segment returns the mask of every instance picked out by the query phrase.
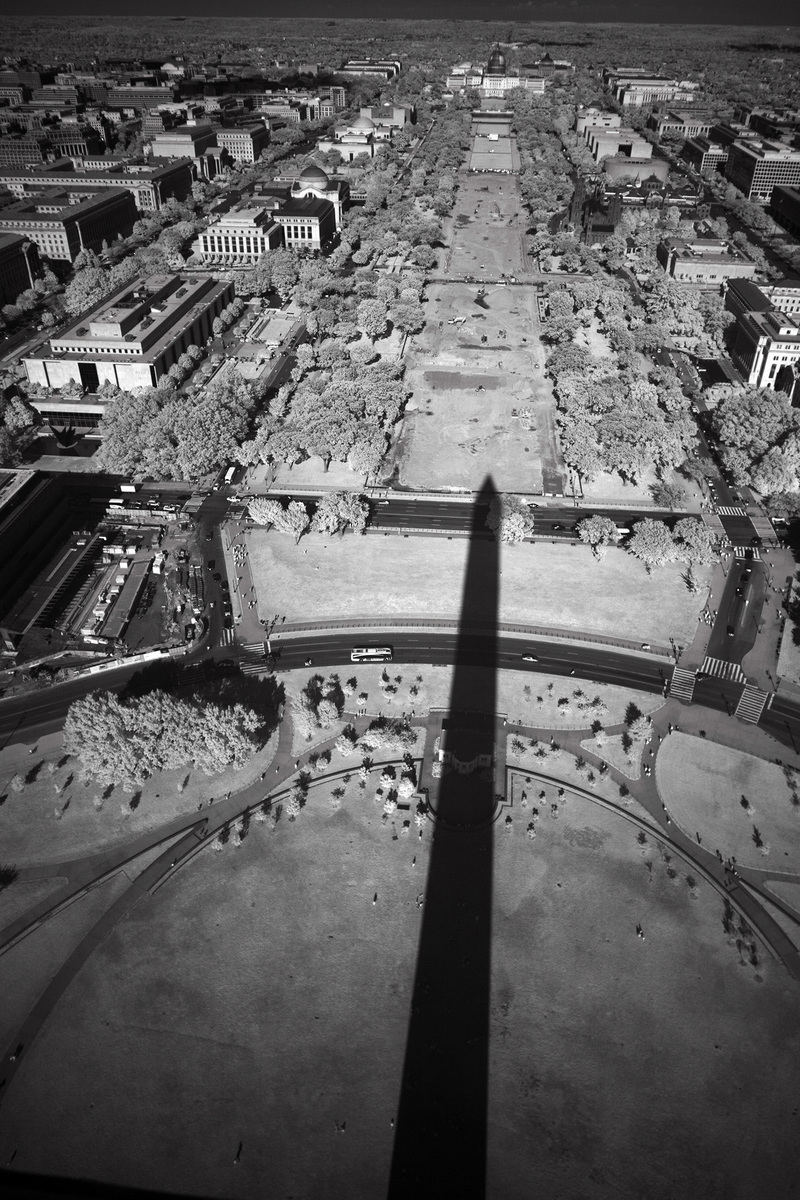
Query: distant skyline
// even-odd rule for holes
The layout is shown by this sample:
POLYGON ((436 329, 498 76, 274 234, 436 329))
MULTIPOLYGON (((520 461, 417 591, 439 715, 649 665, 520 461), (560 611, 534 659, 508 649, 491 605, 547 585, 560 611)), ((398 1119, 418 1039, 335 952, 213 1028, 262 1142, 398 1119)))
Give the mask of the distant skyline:
MULTIPOLYGON (((405 0, 390 12, 370 0, 307 0, 302 9, 302 18, 374 19, 380 24, 378 14, 389 19, 440 19, 539 22, 570 21, 587 24, 616 22, 665 25, 702 24, 733 26, 782 26, 799 34, 796 0, 719 0, 591 0, 497 0, 490 4, 483 0, 405 0)), ((129 4, 103 0, 31 0, 30 3, 11 5, 7 11, 11 16, 76 16, 145 19, 149 16, 157 17, 214 18, 249 17, 265 19, 263 0, 233 0, 220 5, 219 0, 150 0, 152 11, 134 11, 129 4)))

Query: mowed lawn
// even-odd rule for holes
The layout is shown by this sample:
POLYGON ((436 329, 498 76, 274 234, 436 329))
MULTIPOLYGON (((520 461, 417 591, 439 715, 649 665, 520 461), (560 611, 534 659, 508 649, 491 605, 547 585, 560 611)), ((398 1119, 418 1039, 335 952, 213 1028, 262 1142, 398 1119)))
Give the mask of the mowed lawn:
MULTIPOLYGON (((282 817, 273 834, 255 822, 240 848, 208 849, 137 907, 98 947, 25 1055, 0 1127, 0 1158, 21 1170, 113 1181, 121 1185, 244 1200, 292 1196, 328 1200, 373 1200, 386 1194, 417 950, 430 868, 430 829, 405 835, 381 821, 381 803, 351 780, 341 801, 316 788, 295 824, 282 817)), ((796 987, 770 959, 743 966, 722 928, 722 898, 702 881, 690 885, 682 865, 672 880, 652 840, 641 846, 628 822, 572 795, 551 818, 556 787, 548 785, 535 841, 524 836, 529 815, 494 827, 487 1170, 487 1196, 521 1200, 531 1197, 725 1197, 729 1200, 788 1196, 800 1165, 794 1108, 798 1086, 796 987)))
POLYGON ((659 790, 673 820, 691 837, 700 834, 706 846, 719 849, 725 858, 733 854, 740 864, 753 868, 796 872, 800 866, 800 809, 793 806, 791 790, 780 766, 735 749, 676 732, 664 741, 657 756, 656 775, 659 790), (760 850, 754 839, 756 828, 765 846, 760 850), (744 797, 750 808, 741 804, 744 797))
MULTIPOLYGON (((289 621, 309 621, 327 618, 420 615, 457 617, 461 609, 464 572, 469 546, 468 540, 425 537, 372 536, 332 538, 309 534, 297 546, 285 535, 257 530, 248 534, 251 569, 262 615, 279 613, 289 621)), ((612 635, 666 645, 670 636, 683 643, 693 636, 705 593, 692 597, 681 578, 681 566, 673 564, 647 575, 643 566, 621 550, 611 550, 602 562, 595 561, 587 547, 538 543, 501 547, 500 620, 612 635)))

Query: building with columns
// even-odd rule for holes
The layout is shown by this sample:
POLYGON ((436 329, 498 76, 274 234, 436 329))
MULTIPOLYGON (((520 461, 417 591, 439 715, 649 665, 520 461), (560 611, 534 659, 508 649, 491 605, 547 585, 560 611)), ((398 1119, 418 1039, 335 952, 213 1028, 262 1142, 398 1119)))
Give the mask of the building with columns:
POLYGON ((283 230, 274 220, 272 211, 264 204, 245 203, 223 215, 216 223, 207 227, 199 236, 193 247, 194 253, 200 257, 205 266, 253 267, 261 255, 284 245, 283 230))

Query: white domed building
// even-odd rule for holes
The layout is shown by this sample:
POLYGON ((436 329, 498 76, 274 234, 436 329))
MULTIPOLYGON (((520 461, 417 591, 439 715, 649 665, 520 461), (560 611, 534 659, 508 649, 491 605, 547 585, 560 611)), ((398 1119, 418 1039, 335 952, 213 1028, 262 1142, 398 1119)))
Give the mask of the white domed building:
POLYGON ((364 115, 360 115, 350 120, 348 124, 336 128, 331 137, 319 141, 316 146, 322 154, 332 150, 338 152, 344 162, 351 162, 362 154, 372 159, 383 144, 391 140, 391 130, 379 126, 370 118, 364 115))
POLYGON ((308 197, 326 200, 333 204, 337 231, 341 231, 343 211, 349 206, 350 194, 350 186, 347 180, 330 177, 320 165, 312 161, 302 171, 298 177, 291 185, 291 199, 304 199, 308 197))
POLYGON ((518 88, 534 94, 544 94, 545 82, 543 78, 529 75, 522 76, 518 70, 509 71, 505 55, 498 45, 495 45, 485 66, 481 64, 474 65, 468 62, 455 64, 447 78, 447 88, 451 91, 456 92, 475 89, 482 98, 493 98, 502 99, 508 91, 518 88))

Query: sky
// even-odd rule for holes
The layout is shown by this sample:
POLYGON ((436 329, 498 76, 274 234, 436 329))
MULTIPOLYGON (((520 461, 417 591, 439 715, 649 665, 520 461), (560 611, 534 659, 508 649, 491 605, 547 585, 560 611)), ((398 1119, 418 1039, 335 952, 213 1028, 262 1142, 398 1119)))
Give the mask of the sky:
MULTIPOLYGON (((303 17, 416 18, 435 18, 537 21, 572 20, 584 23, 599 22, 621 22, 674 24, 777 25, 798 27, 800 13, 797 0, 398 0, 387 6, 379 0, 303 0, 298 11, 303 17)), ((95 0, 10 0, 5 10, 9 15, 26 16, 104 15, 139 18, 149 15, 159 16, 246 17, 288 16, 290 11, 282 6, 273 7, 258 0, 172 0, 95 0)))

